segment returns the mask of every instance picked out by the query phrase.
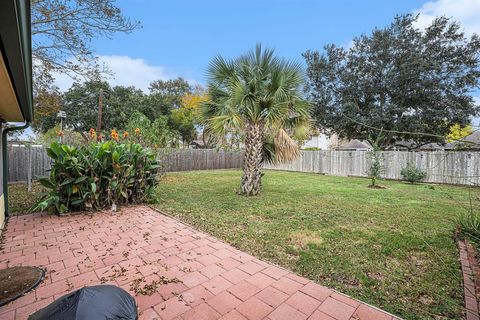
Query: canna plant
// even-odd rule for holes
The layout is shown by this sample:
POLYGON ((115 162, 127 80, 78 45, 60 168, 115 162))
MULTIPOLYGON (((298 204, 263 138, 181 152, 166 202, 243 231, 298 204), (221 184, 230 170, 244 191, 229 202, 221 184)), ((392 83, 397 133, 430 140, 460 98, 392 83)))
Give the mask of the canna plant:
POLYGON ((208 87, 208 100, 203 104, 202 113, 205 120, 205 129, 208 133, 224 139, 240 132, 244 138, 245 152, 242 177, 239 193, 247 196, 256 195, 260 192, 262 174, 261 169, 264 162, 283 162, 292 160, 299 155, 298 141, 305 140, 310 129, 309 105, 302 97, 302 87, 304 80, 301 65, 275 56, 274 51, 269 49, 262 50, 261 45, 257 45, 255 50, 234 60, 227 60, 220 56, 215 58, 210 64, 208 71, 209 82, 208 87))
POLYGON ((86 146, 76 147, 54 143, 46 150, 52 161, 50 176, 42 177, 38 180, 48 190, 38 202, 32 207, 30 211, 53 209, 60 214, 73 211, 86 211, 99 210, 124 204, 140 203, 149 199, 158 181, 159 167, 153 152, 135 143, 119 143, 115 141, 108 141, 104 142, 94 142, 86 146))

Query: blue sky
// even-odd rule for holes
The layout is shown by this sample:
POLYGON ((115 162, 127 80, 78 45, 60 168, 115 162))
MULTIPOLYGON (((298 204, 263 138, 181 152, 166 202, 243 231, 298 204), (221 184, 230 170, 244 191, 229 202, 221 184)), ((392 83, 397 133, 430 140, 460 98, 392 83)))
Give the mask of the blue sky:
POLYGON ((415 8, 421 7, 423 1, 413 0, 391 1, 379 0, 369 1, 271 0, 203 0, 123 0, 118 3, 125 14, 142 22, 143 28, 127 35, 120 35, 111 40, 95 41, 94 47, 100 55, 123 55, 135 58, 141 58, 150 64, 164 66, 167 73, 177 74, 200 81, 204 78, 205 67, 213 56, 219 54, 234 57, 254 47, 256 42, 275 48, 279 55, 294 59, 301 59, 301 53, 308 49, 320 48, 328 42, 346 46, 354 36, 370 31, 373 27, 387 25, 397 13, 411 12, 415 8))
MULTIPOLYGON (((157 79, 165 79, 181 76, 191 81, 201 83, 205 83, 205 70, 211 58, 218 54, 228 57, 234 57, 253 48, 257 42, 276 49, 279 56, 302 61, 301 53, 309 49, 321 49, 327 42, 347 47, 354 37, 369 32, 376 27, 382 27, 391 23, 395 15, 413 12, 421 15, 421 24, 426 25, 434 16, 441 15, 451 16, 463 24, 467 33, 480 32, 480 0, 436 0, 432 1, 412 0, 338 0, 332 1, 308 0, 118 0, 117 3, 126 16, 140 21, 144 27, 129 34, 116 34, 113 39, 97 39, 91 44, 99 57, 117 76, 109 81, 114 85, 133 85, 146 91, 150 82, 157 79)), ((61 89, 67 89, 71 83, 69 79, 59 77, 57 82, 61 89)))

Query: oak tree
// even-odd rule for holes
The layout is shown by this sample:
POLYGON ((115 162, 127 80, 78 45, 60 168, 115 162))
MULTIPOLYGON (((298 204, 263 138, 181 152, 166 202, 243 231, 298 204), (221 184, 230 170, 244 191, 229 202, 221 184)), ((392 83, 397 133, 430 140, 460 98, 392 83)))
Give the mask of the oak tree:
POLYGON ((479 87, 480 71, 480 39, 477 34, 468 39, 462 31, 460 24, 444 17, 436 18, 426 29, 421 29, 416 26, 417 16, 411 15, 397 16, 392 24, 384 28, 375 29, 370 35, 363 35, 354 39, 352 47, 348 49, 328 44, 323 51, 306 51, 303 56, 306 60, 308 79, 307 92, 312 104, 314 118, 318 126, 337 133, 341 138, 375 140, 381 131, 383 136, 381 148, 390 148, 402 141, 409 141, 412 148, 431 142, 442 141, 453 124, 466 125, 479 110, 470 93, 479 87))

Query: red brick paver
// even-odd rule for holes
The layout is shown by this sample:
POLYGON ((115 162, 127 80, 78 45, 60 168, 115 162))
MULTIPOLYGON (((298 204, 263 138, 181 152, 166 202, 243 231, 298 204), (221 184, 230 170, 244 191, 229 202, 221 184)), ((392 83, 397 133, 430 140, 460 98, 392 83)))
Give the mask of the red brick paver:
POLYGON ((234 320, 275 319, 394 320, 393 316, 322 286, 282 268, 261 261, 187 225, 144 206, 125 208, 119 213, 101 212, 90 215, 74 215, 63 217, 41 214, 28 215, 10 218, 4 231, 4 248, 0 255, 0 266, 29 265, 38 265, 46 268, 46 278, 39 287, 16 301, 0 308, 0 319, 26 319, 28 315, 52 302, 68 292, 85 286, 105 283, 117 285, 130 292, 136 299, 142 320, 153 319, 165 320, 170 319, 230 319, 234 320), (159 284, 156 291, 143 294, 137 290, 153 283, 159 284))

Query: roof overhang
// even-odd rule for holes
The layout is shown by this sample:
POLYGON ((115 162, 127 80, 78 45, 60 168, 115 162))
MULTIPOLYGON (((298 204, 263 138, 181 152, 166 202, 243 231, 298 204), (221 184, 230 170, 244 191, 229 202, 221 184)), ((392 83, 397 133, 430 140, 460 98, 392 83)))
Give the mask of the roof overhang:
POLYGON ((32 72, 31 43, 30 8, 30 0, 0 0, 0 117, 2 122, 29 122, 33 121, 32 72))

